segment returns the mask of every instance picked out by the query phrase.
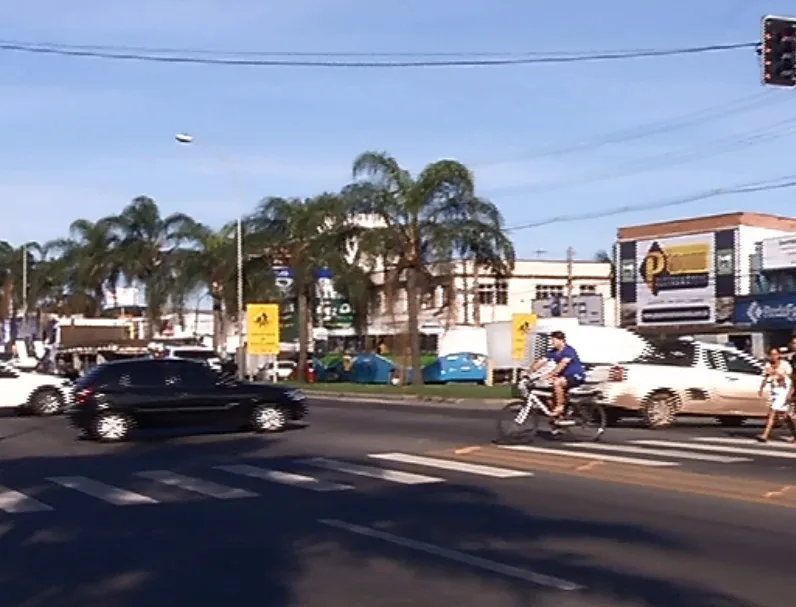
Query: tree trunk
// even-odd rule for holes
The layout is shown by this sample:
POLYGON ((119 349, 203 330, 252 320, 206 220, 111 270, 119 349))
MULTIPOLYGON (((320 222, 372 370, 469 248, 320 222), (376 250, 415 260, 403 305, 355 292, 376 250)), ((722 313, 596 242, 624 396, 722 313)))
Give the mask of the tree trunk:
POLYGON ((309 356, 308 350, 309 344, 309 298, 307 289, 302 287, 298 291, 297 321, 298 323, 299 353, 297 376, 299 382, 304 383, 306 380, 306 373, 309 356))
MULTIPOLYGON (((216 352, 220 352, 223 347, 226 351, 226 328, 225 317, 222 304, 223 295, 219 293, 211 294, 212 302, 213 326, 213 347, 216 352)), ((198 315, 199 311, 197 306, 196 314, 198 315)))
POLYGON ((473 289, 473 319, 475 326, 480 327, 481 325, 481 307, 479 289, 479 270, 477 262, 474 262, 473 271, 473 279, 472 283, 473 289))
POLYGON ((412 384, 416 386, 422 386, 423 384, 419 327, 419 303, 417 283, 417 270, 414 266, 407 269, 407 283, 406 287, 408 322, 408 335, 411 352, 412 372, 412 384))
MULTIPOLYGON (((464 259, 462 274, 462 301, 463 315, 462 324, 469 325, 469 320, 470 316, 469 309, 469 299, 468 276, 467 260, 464 259)), ((458 290, 454 282, 453 299, 452 305, 458 304, 458 290)), ((454 274, 454 280, 455 282, 455 272, 454 274)))

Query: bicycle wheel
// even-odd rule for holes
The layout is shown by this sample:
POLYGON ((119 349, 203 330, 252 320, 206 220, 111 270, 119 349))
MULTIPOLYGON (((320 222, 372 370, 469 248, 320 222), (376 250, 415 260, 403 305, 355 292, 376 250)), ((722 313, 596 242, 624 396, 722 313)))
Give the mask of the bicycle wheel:
POLYGON ((571 405, 571 412, 569 418, 574 423, 566 429, 570 434, 575 435, 579 438, 586 440, 596 441, 600 439, 604 433, 607 425, 607 416, 605 410, 601 405, 594 403, 579 403, 571 405))
POLYGON ((526 404, 522 402, 511 403, 500 410, 497 422, 497 431, 499 440, 509 440, 514 441, 533 438, 537 432, 539 424, 538 414, 536 410, 529 411, 526 418, 520 422, 516 421, 519 415, 526 404))

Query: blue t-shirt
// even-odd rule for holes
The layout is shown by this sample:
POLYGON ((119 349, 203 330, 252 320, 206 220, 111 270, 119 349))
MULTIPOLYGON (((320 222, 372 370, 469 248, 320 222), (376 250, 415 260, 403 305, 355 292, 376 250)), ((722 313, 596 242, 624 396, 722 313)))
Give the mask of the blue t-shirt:
POLYGON ((585 378, 585 370, 576 350, 571 346, 567 344, 559 351, 554 349, 550 349, 547 354, 548 360, 552 360, 558 364, 564 359, 570 359, 570 361, 561 374, 565 377, 573 377, 581 379, 585 378))

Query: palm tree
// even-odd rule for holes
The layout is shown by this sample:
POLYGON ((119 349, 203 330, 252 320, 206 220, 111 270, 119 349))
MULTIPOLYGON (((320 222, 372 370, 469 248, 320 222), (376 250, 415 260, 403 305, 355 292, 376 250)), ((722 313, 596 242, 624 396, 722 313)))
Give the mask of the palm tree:
POLYGON ((84 219, 77 219, 69 226, 69 237, 48 243, 47 248, 60 254, 60 258, 52 260, 51 267, 60 266, 65 275, 70 307, 76 307, 88 317, 97 317, 101 315, 106 290, 115 291, 122 269, 122 260, 118 247, 121 238, 114 232, 114 223, 109 219, 104 219, 94 222, 84 219))
POLYGON ((610 292, 611 298, 616 298, 616 276, 615 272, 616 270, 614 260, 611 254, 604 250, 599 250, 594 257, 594 262, 605 263, 610 263, 610 292))
MULTIPOLYGON (((229 292, 234 293, 237 267, 236 260, 235 225, 229 224, 216 231, 207 225, 196 223, 184 235, 190 244, 188 249, 183 250, 178 270, 175 274, 174 293, 176 299, 184 301, 186 295, 201 289, 209 294, 212 304, 214 332, 213 341, 215 350, 221 349, 226 333, 226 322, 225 305, 229 292)), ((231 305, 226 310, 234 310, 237 317, 236 305, 231 305)))
POLYGON ((408 330, 414 384, 422 385, 419 315, 421 290, 439 280, 434 271, 451 258, 453 252, 474 251, 485 261, 495 266, 500 273, 508 273, 513 263, 513 247, 507 247, 508 240, 503 236, 503 218, 494 204, 476 196, 473 176, 466 166, 456 160, 441 160, 429 164, 415 177, 401 167, 394 158, 385 153, 365 152, 354 161, 352 174, 355 180, 365 177, 365 186, 358 188, 360 194, 355 211, 378 217, 382 225, 369 230, 368 245, 371 251, 388 260, 389 268, 385 268, 385 284, 400 282, 406 285, 408 330))
POLYGON ((178 256, 175 252, 180 244, 186 240, 193 231, 196 223, 192 218, 183 213, 175 213, 163 218, 157 204, 153 199, 145 196, 139 196, 123 209, 120 215, 106 219, 114 228, 119 238, 118 250, 122 260, 122 273, 129 282, 137 282, 145 286, 147 307, 147 338, 150 340, 159 324, 163 306, 167 303, 173 283, 173 270, 178 256))
POLYGON ((305 381, 310 339, 311 304, 315 293, 315 275, 317 271, 327 265, 327 261, 345 245, 345 237, 338 232, 335 227, 339 218, 345 216, 345 211, 341 198, 335 195, 326 194, 310 199, 268 198, 262 201, 254 213, 245 220, 252 232, 247 239, 261 256, 261 262, 291 267, 293 274, 293 292, 297 300, 297 316, 299 344, 298 379, 305 381))

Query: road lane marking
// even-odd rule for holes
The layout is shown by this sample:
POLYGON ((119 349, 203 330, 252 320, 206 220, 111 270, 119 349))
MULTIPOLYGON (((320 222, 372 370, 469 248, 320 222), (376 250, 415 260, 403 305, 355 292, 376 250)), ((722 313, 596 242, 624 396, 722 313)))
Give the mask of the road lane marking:
POLYGON ((785 449, 789 449, 796 452, 796 446, 790 443, 783 441, 778 441, 766 443, 761 443, 752 438, 715 438, 700 437, 696 438, 692 438, 692 440, 701 442, 736 445, 744 445, 752 447, 766 449, 766 448, 785 449))
POLYGON ((779 452, 772 450, 741 448, 725 446, 689 443, 685 442, 673 442, 657 440, 636 440, 630 442, 637 444, 665 447, 680 448, 707 451, 738 454, 739 455, 753 455, 768 457, 787 459, 796 459, 796 449, 789 453, 779 452))
POLYGON ((234 499, 258 497, 258 494, 247 490, 229 487, 224 485, 204 480, 175 473, 168 470, 151 470, 147 471, 136 472, 136 476, 158 482, 168 486, 175 487, 184 490, 219 499, 234 499))
POLYGON ((64 476, 60 477, 51 477, 46 479, 62 486, 85 494, 118 506, 149 504, 155 504, 160 502, 156 499, 137 493, 110 485, 81 476, 64 476))
POLYGON ((496 478, 512 478, 534 476, 531 472, 468 463, 401 453, 382 453, 380 454, 368 454, 369 458, 383 460, 460 472, 496 478))
POLYGON ((677 458, 719 463, 729 463, 746 462, 753 461, 749 458, 733 457, 678 450, 655 449, 640 446, 636 447, 628 445, 596 444, 570 444, 568 448, 588 449, 623 452, 628 453, 647 454, 653 456, 673 457, 677 458))
POLYGON ((323 458, 313 458, 298 461, 301 463, 321 468, 354 475, 373 478, 397 483, 410 485, 436 483, 445 482, 445 479, 400 471, 367 466, 358 465, 340 461, 323 458))
POLYGON ((407 538, 382 531, 333 519, 320 519, 320 524, 349 532, 355 534, 379 540, 412 550, 445 559, 493 573, 535 584, 541 586, 567 591, 582 590, 584 587, 567 580, 512 566, 448 548, 407 538))
POLYGON ((0 510, 13 514, 33 512, 52 511, 53 508, 39 501, 20 492, 1 486, 0 487, 0 510))
POLYGON ((561 449, 534 447, 523 445, 499 445, 498 448, 502 449, 534 453, 572 457, 579 458, 589 458, 609 462, 629 464, 652 467, 675 467, 680 465, 679 463, 630 457, 617 456, 593 453, 577 452, 568 451, 561 449))
POLYGON ((320 492, 351 490, 354 486, 342 484, 322 481, 313 477, 262 468, 250 465, 240 465, 217 466, 214 468, 231 473, 276 483, 294 486, 320 492))

